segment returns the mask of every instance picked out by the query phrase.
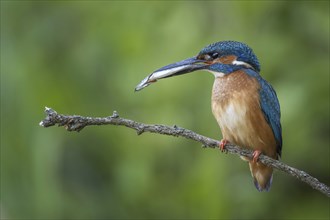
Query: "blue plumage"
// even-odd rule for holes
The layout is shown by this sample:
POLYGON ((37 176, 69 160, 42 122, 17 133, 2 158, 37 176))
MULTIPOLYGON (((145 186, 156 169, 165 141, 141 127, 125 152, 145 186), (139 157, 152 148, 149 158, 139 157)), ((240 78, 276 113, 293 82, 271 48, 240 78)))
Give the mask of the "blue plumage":
POLYGON ((238 70, 242 69, 242 67, 237 65, 231 65, 219 63, 215 63, 211 65, 206 68, 211 71, 218 72, 220 71, 221 72, 225 74, 229 74, 238 70))
POLYGON ((260 65, 258 60, 252 49, 245 44, 240 42, 234 41, 222 41, 220 42, 214 43, 209 45, 202 49, 199 53, 199 55, 204 54, 210 54, 216 52, 220 54, 221 56, 228 55, 234 55, 237 57, 237 61, 242 61, 250 64, 256 71, 260 72, 260 65))

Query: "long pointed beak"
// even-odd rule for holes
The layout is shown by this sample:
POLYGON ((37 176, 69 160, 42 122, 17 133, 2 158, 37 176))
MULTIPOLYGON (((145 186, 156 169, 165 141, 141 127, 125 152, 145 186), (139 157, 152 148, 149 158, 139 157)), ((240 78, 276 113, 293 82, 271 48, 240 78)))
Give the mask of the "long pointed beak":
POLYGON ((155 71, 145 78, 136 86, 135 91, 139 91, 160 79, 174 76, 189 73, 194 71, 203 69, 207 65, 204 60, 200 60, 195 57, 193 57, 171 64, 170 64, 159 69, 155 71))

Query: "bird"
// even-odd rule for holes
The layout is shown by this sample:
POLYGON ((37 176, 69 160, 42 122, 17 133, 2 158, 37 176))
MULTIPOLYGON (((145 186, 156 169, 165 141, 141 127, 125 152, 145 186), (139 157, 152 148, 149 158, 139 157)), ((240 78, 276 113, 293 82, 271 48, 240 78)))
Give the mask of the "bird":
POLYGON ((243 148, 253 150, 252 158, 240 156, 242 159, 248 162, 253 181, 255 186, 258 191, 269 191, 272 183, 273 175, 273 169, 258 161, 260 154, 266 155, 276 160, 280 160, 282 149, 282 131, 280 119, 281 117, 280 105, 275 91, 271 85, 260 75, 260 65, 257 57, 252 49, 246 44, 241 42, 229 40, 213 43, 203 48, 197 55, 187 59, 167 65, 153 72, 142 80, 136 87, 134 91, 139 91, 153 83, 161 79, 204 70, 212 73, 215 78, 212 91, 211 104, 213 114, 220 128, 222 134, 222 138, 219 144, 220 151, 225 151, 225 146, 229 143, 237 145, 243 148))

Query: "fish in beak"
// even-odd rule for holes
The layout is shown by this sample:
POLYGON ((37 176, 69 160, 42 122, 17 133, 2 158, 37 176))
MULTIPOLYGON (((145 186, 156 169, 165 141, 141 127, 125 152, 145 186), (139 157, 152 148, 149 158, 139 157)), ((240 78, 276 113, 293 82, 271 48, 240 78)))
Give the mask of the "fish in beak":
POLYGON ((171 64, 170 64, 159 69, 155 71, 145 78, 136 86, 135 91, 139 91, 160 79, 175 76, 192 72, 203 69, 209 65, 204 61, 206 60, 200 60, 196 58, 198 57, 193 57, 171 64))

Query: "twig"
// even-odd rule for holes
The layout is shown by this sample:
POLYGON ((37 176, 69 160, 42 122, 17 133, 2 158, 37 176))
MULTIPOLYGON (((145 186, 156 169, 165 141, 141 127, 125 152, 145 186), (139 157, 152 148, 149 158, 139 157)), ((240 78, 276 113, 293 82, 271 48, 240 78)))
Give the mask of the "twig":
MULTIPOLYGON (((137 134, 139 135, 145 132, 156 133, 164 135, 168 135, 177 137, 181 136, 201 143, 203 147, 214 148, 218 148, 219 144, 219 141, 204 136, 187 129, 179 127, 175 125, 171 127, 170 126, 146 124, 119 117, 118 113, 114 111, 112 116, 104 117, 85 117, 77 115, 65 115, 59 114, 51 108, 45 107, 46 118, 38 124, 43 127, 48 127, 56 125, 65 127, 69 131, 81 131, 84 127, 94 125, 115 125, 124 126, 136 130, 137 134)), ((259 161, 269 166, 289 174, 306 183, 313 188, 330 197, 330 187, 322 183, 312 176, 305 172, 289 166, 279 161, 264 155, 260 155, 259 161)), ((247 149, 243 149, 235 145, 227 144, 225 147, 227 152, 238 155, 252 158, 252 151, 247 149)))

